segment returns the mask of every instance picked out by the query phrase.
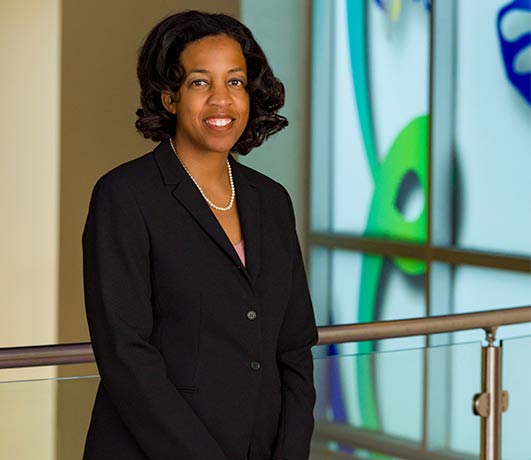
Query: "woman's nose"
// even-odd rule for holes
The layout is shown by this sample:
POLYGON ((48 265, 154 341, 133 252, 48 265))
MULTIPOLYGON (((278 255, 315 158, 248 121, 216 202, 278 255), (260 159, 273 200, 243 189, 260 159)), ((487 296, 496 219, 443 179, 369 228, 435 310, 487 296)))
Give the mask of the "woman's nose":
POLYGON ((230 93, 229 89, 226 84, 222 83, 217 83, 212 85, 211 90, 209 101, 211 104, 223 106, 224 105, 230 104, 231 100, 230 93))

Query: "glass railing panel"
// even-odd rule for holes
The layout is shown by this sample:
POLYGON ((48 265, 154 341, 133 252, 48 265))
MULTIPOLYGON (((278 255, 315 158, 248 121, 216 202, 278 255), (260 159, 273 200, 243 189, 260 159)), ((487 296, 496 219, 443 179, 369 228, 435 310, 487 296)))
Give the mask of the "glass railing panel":
POLYGON ((315 369, 317 400, 315 412, 316 428, 312 443, 312 460, 331 458, 348 458, 439 459, 471 460, 479 458, 480 419, 472 414, 471 403, 473 395, 481 390, 481 342, 437 347, 322 357, 315 359, 315 369))
POLYGON ((76 377, 33 380, 6 381, 0 383, 0 459, 35 460, 69 460, 82 458, 84 444, 96 391, 100 380, 98 375, 76 377))
POLYGON ((426 445, 430 450, 456 452, 467 458, 480 459, 480 440, 481 418, 473 414, 472 403, 474 394, 481 392, 481 375, 482 370, 481 357, 482 342, 471 342, 444 346, 430 347, 427 352, 426 445))
MULTIPOLYGON (((341 458, 392 459, 470 460, 479 459, 480 441, 480 418, 472 414, 471 403, 473 395, 481 390, 481 342, 360 354, 327 356, 327 352, 338 351, 337 347, 316 347, 315 376, 317 392, 316 427, 312 445, 312 460, 341 458)), ((98 376, 77 377, 5 382, 0 383, 0 459, 15 458, 19 460, 66 460, 81 458, 92 407, 99 380, 98 376)), ((502 458, 506 460, 531 460, 531 397, 529 390, 531 379, 531 368, 528 364, 531 353, 531 336, 503 340, 503 388, 510 393, 509 410, 503 415, 502 458)))
POLYGON ((507 339, 502 342, 503 351, 502 358, 502 386, 509 394, 509 403, 508 410, 502 416, 502 460, 531 460, 531 335, 507 339))

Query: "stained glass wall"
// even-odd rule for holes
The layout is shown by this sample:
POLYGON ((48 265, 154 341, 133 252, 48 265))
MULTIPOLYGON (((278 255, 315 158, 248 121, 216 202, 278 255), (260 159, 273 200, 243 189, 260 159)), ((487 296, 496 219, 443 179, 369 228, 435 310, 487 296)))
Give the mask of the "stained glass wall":
MULTIPOLYGON (((477 311, 531 304, 531 2, 527 0, 313 0, 310 204, 310 282, 319 325, 339 324, 477 311)), ((470 443, 460 439, 460 431, 449 429, 456 414, 458 387, 463 381, 478 380, 472 366, 461 368, 444 386, 427 384, 441 371, 441 362, 448 371, 458 367, 457 349, 447 345, 482 341, 485 334, 477 331, 448 335, 335 346, 315 351, 317 355, 379 352, 444 344, 435 364, 428 359, 406 360, 394 379, 369 360, 356 360, 357 365, 339 364, 327 371, 340 398, 330 396, 329 413, 334 420, 343 420, 362 427, 376 429, 471 453, 470 443), (385 397, 392 386, 398 395, 407 389, 400 382, 400 375, 408 375, 407 390, 423 394, 425 403, 441 400, 447 401, 439 411, 437 403, 418 417, 438 418, 440 426, 399 423, 393 419, 393 400, 385 397)), ((530 326, 502 327, 500 339, 530 334, 530 326)))
MULTIPOLYGON (((379 2, 345 1, 316 1, 314 5, 312 146, 311 193, 311 229, 314 236, 344 237, 360 242, 365 238, 423 244, 427 237, 427 205, 429 102, 430 11, 428 6, 418 2, 405 2, 400 17, 390 18, 379 2)), ((425 315, 424 284, 426 265, 422 259, 407 257, 386 257, 361 251, 337 251, 333 240, 328 240, 329 271, 334 273, 331 293, 338 298, 332 304, 342 304, 345 308, 333 308, 320 318, 329 323, 340 323, 425 315), (349 300, 343 299, 348 289, 349 300)))

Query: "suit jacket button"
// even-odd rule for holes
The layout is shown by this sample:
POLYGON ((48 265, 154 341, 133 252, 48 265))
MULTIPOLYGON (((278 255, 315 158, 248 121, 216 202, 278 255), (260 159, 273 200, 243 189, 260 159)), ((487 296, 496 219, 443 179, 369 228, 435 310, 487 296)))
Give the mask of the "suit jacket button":
POLYGON ((252 361, 250 364, 251 368, 256 371, 260 369, 261 367, 261 366, 260 362, 256 361, 252 361))
POLYGON ((249 320, 255 320, 257 316, 257 313, 253 310, 249 310, 246 315, 249 320))

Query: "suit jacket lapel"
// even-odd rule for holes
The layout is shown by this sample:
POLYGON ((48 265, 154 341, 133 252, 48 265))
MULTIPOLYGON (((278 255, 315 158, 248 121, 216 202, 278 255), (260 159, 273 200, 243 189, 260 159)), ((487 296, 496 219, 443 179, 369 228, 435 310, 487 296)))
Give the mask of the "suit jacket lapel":
POLYGON ((246 269, 249 274, 252 281, 254 282, 258 275, 260 267, 261 220, 260 211, 261 205, 258 191, 255 184, 251 182, 245 174, 244 167, 231 157, 230 160, 233 172, 233 177, 236 189, 236 196, 243 236, 245 243, 246 269))
POLYGON ((175 184, 172 194, 187 210, 190 214, 203 229, 215 242, 219 247, 243 273, 250 282, 254 282, 258 273, 259 261, 259 215, 257 195, 256 191, 242 172, 239 164, 231 156, 230 160, 233 171, 233 178, 236 190, 236 198, 245 242, 246 262, 246 267, 244 267, 235 249, 211 210, 173 152, 168 142, 166 141, 158 145, 154 152, 155 158, 166 184, 175 184))

